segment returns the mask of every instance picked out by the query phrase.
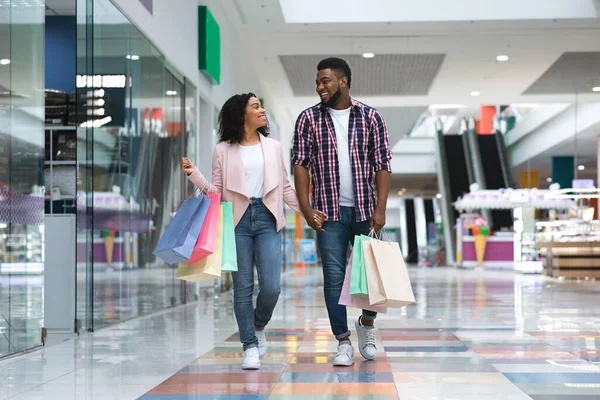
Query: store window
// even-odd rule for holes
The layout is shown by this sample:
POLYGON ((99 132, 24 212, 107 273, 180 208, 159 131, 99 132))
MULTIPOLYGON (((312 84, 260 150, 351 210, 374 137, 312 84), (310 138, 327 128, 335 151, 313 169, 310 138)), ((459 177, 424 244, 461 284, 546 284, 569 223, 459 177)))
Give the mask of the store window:
POLYGON ((44 258, 43 253, 44 231, 44 112, 43 69, 44 5, 34 2, 28 8, 16 0, 0 1, 0 320, 0 357, 15 353, 41 345, 41 330, 43 323, 43 286, 44 258))
POLYGON ((78 21, 88 21, 85 26, 79 25, 78 74, 89 77, 78 91, 78 96, 93 95, 93 112, 80 112, 88 121, 79 121, 78 157, 80 169, 78 215, 87 224, 78 224, 78 317, 84 328, 95 329, 186 302, 189 291, 184 282, 175 279, 175 266, 167 265, 151 253, 183 200, 193 192, 180 169, 180 158, 185 155, 194 155, 197 135, 195 88, 169 64, 158 50, 109 0, 79 1, 78 21))

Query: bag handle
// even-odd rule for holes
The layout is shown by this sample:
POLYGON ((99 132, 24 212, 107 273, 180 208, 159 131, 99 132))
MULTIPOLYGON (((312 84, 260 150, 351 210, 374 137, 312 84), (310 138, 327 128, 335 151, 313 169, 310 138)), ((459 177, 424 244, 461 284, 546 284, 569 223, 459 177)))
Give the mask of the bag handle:
POLYGON ((193 197, 198 197, 196 196, 195 196, 197 191, 199 191, 200 194, 203 194, 205 190, 208 186, 208 182, 206 182, 204 186, 203 186, 201 190, 199 187, 195 187, 194 191, 192 193, 188 198, 188 200, 192 198, 193 197))
POLYGON ((368 235, 371 239, 372 238, 383 241, 390 242, 389 237, 386 231, 383 229, 378 232, 375 232, 374 228, 373 230, 372 228, 368 235))

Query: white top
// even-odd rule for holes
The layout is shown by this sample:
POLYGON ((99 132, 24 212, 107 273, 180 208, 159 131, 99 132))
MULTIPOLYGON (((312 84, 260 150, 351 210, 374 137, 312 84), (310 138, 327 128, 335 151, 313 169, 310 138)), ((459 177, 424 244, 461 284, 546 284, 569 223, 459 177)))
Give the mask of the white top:
POLYGON ((336 136, 338 152, 338 156, 340 180, 340 194, 339 205, 345 207, 355 207, 354 196, 353 177, 349 151, 349 121, 351 108, 344 110, 337 110, 329 108, 329 112, 333 120, 336 136))
POLYGON ((248 198, 262 198, 264 193, 264 180, 265 164, 261 144, 259 143, 252 146, 244 146, 240 145, 241 156, 244 167, 248 193, 248 198))

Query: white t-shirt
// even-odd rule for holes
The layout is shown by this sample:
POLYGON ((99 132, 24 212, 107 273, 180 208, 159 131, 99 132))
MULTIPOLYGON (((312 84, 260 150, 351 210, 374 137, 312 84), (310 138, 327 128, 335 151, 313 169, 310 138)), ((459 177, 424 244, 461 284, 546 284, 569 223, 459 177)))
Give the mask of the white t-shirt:
POLYGON ((351 108, 344 110, 339 110, 328 108, 329 112, 334 124, 336 136, 338 152, 339 171, 340 177, 340 194, 339 205, 345 207, 355 207, 352 171, 349 150, 349 121, 351 108))
POLYGON ((248 198, 262 198, 264 193, 264 172, 265 164, 261 144, 259 143, 252 146, 244 146, 240 145, 241 156, 244 167, 248 193, 248 198))

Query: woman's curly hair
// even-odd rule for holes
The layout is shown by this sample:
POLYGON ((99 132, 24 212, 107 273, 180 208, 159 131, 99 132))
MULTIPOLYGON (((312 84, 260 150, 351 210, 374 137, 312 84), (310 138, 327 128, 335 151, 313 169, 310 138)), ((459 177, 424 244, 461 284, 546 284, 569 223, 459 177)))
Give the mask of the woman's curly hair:
MULTIPOLYGON (((257 96, 253 93, 246 93, 242 94, 237 94, 228 99, 224 104, 219 114, 218 122, 219 124, 219 133, 220 142, 226 142, 232 144, 238 144, 244 139, 244 127, 246 107, 250 99, 257 96)), ((269 136, 268 124, 258 129, 259 133, 266 137, 269 136)))

